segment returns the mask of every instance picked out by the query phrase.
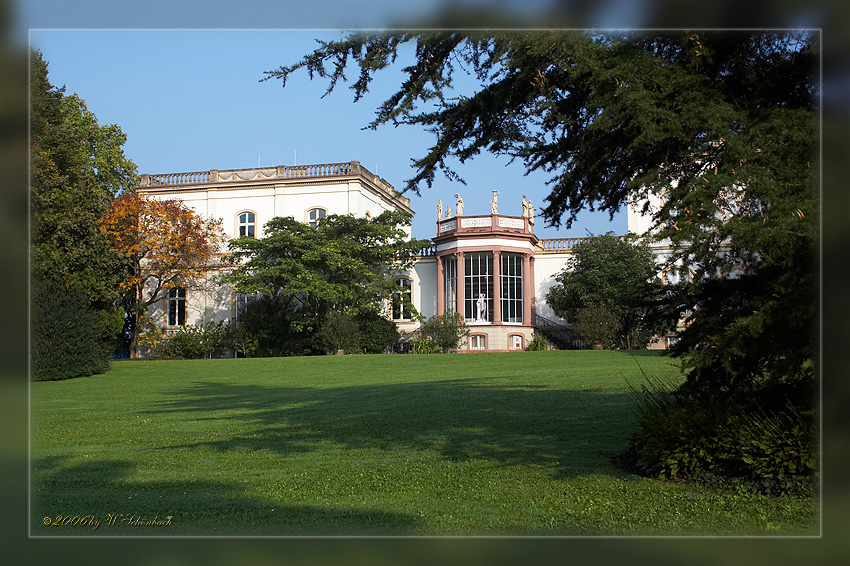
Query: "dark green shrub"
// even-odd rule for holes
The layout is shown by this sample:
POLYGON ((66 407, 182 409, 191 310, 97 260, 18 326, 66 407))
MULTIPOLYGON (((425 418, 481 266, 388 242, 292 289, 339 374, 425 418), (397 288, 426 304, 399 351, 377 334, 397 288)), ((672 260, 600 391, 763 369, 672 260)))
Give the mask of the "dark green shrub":
MULTIPOLYGON (((465 338, 469 335, 470 331, 461 315, 457 314, 446 314, 444 315, 435 315, 424 322, 419 332, 421 339, 431 341, 435 346, 437 350, 443 353, 449 353, 453 352, 459 348, 465 338)), ((414 350, 416 350, 416 344, 414 344, 414 350)))
POLYGON ((318 330, 313 317, 298 310, 297 300, 281 295, 260 295, 240 312, 239 325, 236 332, 236 346, 240 355, 251 357, 264 357, 306 355, 325 352, 315 346, 314 335, 318 330))
POLYGON ((399 342, 400 336, 397 326, 390 320, 378 313, 373 311, 370 311, 359 314, 355 318, 359 328, 360 340, 359 346, 367 353, 374 354, 387 352, 391 351, 392 347, 399 342))
POLYGON ((603 305, 592 305, 579 309, 576 317, 575 328, 579 333, 586 344, 600 344, 605 348, 611 348, 617 341, 618 332, 621 327, 621 322, 618 316, 603 305))
POLYGON ((766 411, 753 405, 702 399, 656 385, 635 394, 633 401, 640 417, 639 423, 631 435, 629 450, 617 459, 619 464, 637 473, 669 479, 738 483, 756 491, 770 493, 811 488, 816 470, 816 420, 814 412, 801 413, 791 407, 778 411, 766 411))
POLYGON ((80 289, 61 290, 49 285, 44 286, 34 283, 32 289, 31 332, 31 367, 32 379, 37 381, 58 380, 86 376, 104 372, 109 368, 112 356, 112 341, 103 334, 104 321, 101 312, 92 307, 84 293, 80 289))
POLYGON ((327 353, 335 353, 342 350, 348 353, 356 353, 361 352, 359 345, 361 336, 357 322, 347 315, 337 312, 331 312, 324 319, 321 329, 316 333, 315 337, 317 345, 327 353))
POLYGON ((547 351, 549 347, 548 341, 542 336, 535 334, 531 341, 529 341, 526 347, 526 351, 547 351))
POLYGON ((218 322, 211 322, 201 327, 190 325, 183 326, 178 331, 168 335, 163 334, 154 351, 154 357, 161 359, 195 359, 219 357, 225 349, 231 346, 233 333, 229 321, 220 321, 218 322))
POLYGON ((414 339, 411 350, 415 354, 431 354, 438 353, 439 349, 435 342, 431 339, 423 337, 414 339))

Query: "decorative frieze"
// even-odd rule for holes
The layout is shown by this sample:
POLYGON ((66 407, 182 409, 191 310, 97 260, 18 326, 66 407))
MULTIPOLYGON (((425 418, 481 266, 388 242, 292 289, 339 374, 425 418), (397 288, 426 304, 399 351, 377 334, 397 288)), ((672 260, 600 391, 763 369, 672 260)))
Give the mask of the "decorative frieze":
POLYGON ((461 228, 491 227, 492 222, 490 217, 465 217, 461 219, 461 228))
POLYGON ((498 220, 498 224, 500 228, 505 228, 524 229, 524 220, 521 218, 501 217, 501 215, 498 220))
POLYGON ((440 232, 442 233, 452 231, 456 229, 457 225, 457 221, 454 219, 450 221, 445 221, 440 224, 440 232))

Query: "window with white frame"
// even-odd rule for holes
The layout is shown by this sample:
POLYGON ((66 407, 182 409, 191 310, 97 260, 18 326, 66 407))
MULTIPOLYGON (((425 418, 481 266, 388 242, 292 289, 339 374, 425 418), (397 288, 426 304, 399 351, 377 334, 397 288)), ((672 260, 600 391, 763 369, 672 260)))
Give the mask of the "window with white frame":
POLYGON ((167 326, 181 326, 185 325, 186 311, 186 292, 185 288, 173 288, 168 292, 167 299, 167 326))
POLYGON ((464 315, 467 322, 485 322, 493 320, 493 258, 492 253, 470 253, 465 255, 464 262, 464 296, 465 310, 464 315))
POLYGON ((313 208, 308 211, 307 216, 307 223, 313 227, 317 227, 321 219, 325 218, 327 214, 326 210, 322 208, 313 208))
POLYGON ((411 302, 411 280, 407 278, 396 278, 395 282, 399 288, 392 296, 392 320, 397 321, 407 321, 411 319, 411 313, 409 309, 411 302))
POLYGON ((255 213, 248 211, 238 214, 238 236, 241 237, 247 236, 248 237, 256 237, 256 218, 255 213))
POLYGON ((486 350, 486 335, 476 334, 478 335, 471 335, 469 338, 469 346, 470 350, 486 350))
POLYGON ((510 349, 513 350, 521 350, 522 348, 523 339, 522 335, 511 335, 509 339, 510 349))
POLYGON ((502 322, 523 322, 523 258, 521 254, 513 253, 501 253, 501 268, 500 273, 502 322))
POLYGON ((445 309, 446 313, 455 313, 457 306, 457 258, 454 256, 448 256, 443 258, 444 287, 445 309))

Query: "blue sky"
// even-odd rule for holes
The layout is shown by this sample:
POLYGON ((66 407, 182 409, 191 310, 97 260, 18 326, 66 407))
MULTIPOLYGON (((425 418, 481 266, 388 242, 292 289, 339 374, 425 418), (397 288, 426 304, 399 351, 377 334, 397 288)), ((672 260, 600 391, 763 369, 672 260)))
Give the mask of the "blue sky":
MULTIPOLYGON (((400 189, 414 173, 410 160, 424 154, 434 135, 412 126, 383 126, 375 131, 362 129, 373 119, 375 108, 398 87, 404 61, 377 75, 368 95, 356 104, 346 84, 322 99, 327 83, 321 80, 310 81, 305 71, 292 76, 283 90, 279 80, 260 82, 265 72, 295 62, 314 47, 316 38, 333 39, 342 35, 333 29, 255 30, 118 30, 30 29, 29 42, 44 53, 51 82, 81 96, 101 123, 117 123, 128 137, 124 152, 137 164, 140 173, 161 173, 283 165, 358 161, 400 189)), ((545 173, 525 176, 523 164, 486 154, 455 168, 467 182, 466 187, 439 174, 432 188, 423 187, 421 195, 407 194, 415 212, 413 236, 423 238, 434 236, 437 200, 453 205, 455 191, 464 196, 466 215, 488 214, 491 190, 500 190, 500 213, 520 215, 522 194, 527 195, 539 211, 548 192, 545 173)), ((538 237, 581 237, 591 233, 626 233, 626 211, 622 211, 609 223, 608 213, 583 213, 570 230, 549 228, 539 221, 535 229, 538 237)))

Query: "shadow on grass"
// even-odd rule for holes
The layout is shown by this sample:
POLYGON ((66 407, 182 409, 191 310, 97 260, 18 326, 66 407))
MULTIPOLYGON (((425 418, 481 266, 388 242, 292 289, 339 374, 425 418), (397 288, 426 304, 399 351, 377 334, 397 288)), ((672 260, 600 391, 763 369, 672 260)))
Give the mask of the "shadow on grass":
POLYGON ((260 535, 264 536, 401 534, 415 531, 416 519, 403 514, 380 511, 279 504, 238 495, 233 484, 206 480, 178 482, 151 482, 131 481, 133 464, 118 460, 102 460, 67 466, 63 458, 43 458, 32 462, 34 473, 31 513, 31 535, 52 537, 103 536, 153 536, 160 537, 190 535, 260 535), (69 522, 79 515, 79 524, 61 524, 66 516, 69 522), (155 520, 160 524, 145 525, 155 520))
POLYGON ((171 448, 208 446, 223 451, 242 449, 273 451, 283 456, 318 450, 328 442, 345 449, 430 450, 450 461, 485 460, 506 466, 525 465, 549 468, 554 477, 571 477, 590 473, 620 475, 609 463, 610 456, 623 449, 635 420, 627 403, 627 394, 593 390, 556 390, 538 386, 492 386, 477 378, 451 381, 359 386, 336 388, 274 387, 232 383, 200 382, 175 392, 171 400, 146 413, 185 413, 190 420, 231 419, 242 423, 233 429, 246 431, 177 446, 171 448))

